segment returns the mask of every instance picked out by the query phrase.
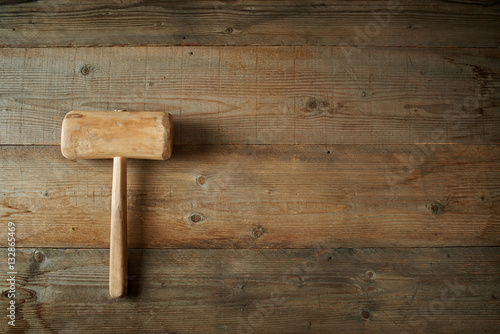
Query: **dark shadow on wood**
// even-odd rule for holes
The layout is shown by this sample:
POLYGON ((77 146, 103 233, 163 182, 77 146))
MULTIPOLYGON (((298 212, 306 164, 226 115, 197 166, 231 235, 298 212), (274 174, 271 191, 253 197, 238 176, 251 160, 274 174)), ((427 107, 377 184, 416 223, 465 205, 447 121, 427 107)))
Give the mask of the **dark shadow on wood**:
MULTIPOLYGON (((174 160, 184 160, 188 165, 190 161, 195 161, 208 158, 215 145, 175 145, 175 140, 172 155, 167 161, 143 160, 137 160, 129 159, 128 164, 128 243, 129 247, 128 276, 128 295, 133 298, 142 295, 141 278, 145 269, 143 265, 144 246, 150 243, 146 238, 154 232, 147 229, 152 225, 147 222, 154 220, 158 209, 163 209, 162 203, 151 201, 150 198, 169 198, 169 188, 158 188, 155 178, 173 174, 169 173, 170 163, 174 160), (156 192, 155 196, 150 196, 152 192, 156 192)), ((174 132, 180 129, 191 138, 195 138, 198 134, 206 138, 216 135, 212 130, 204 127, 198 123, 185 122, 174 120, 175 124, 174 132)), ((165 229, 172 222, 165 221, 165 229)), ((168 239, 163 244, 168 246, 168 239)))

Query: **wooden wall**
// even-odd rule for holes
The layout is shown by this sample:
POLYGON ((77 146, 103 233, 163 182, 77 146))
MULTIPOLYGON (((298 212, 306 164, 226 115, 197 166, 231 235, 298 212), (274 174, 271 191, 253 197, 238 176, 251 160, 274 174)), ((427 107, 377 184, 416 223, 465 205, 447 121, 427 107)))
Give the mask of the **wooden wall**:
POLYGON ((19 1, 0 1, 0 286, 1 332, 24 333, 496 333, 500 325, 500 5, 497 1, 266 1, 19 1), (61 121, 67 110, 165 110, 174 116, 176 131, 173 157, 166 161, 129 161, 129 296, 115 301, 108 296, 107 284, 112 161, 70 161, 63 158, 59 148, 61 121), (8 326, 7 222, 16 223, 16 327, 8 326))

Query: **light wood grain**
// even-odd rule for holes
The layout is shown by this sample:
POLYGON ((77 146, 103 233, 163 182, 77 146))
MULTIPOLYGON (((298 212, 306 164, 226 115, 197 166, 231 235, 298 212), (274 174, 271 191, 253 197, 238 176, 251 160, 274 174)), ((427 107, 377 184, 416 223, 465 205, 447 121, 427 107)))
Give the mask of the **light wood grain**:
MULTIPOLYGON (((129 215, 129 247, 174 248, 301 248, 313 246, 320 240, 338 243, 340 247, 387 246, 459 246, 498 245, 500 241, 499 187, 500 183, 500 147, 496 145, 295 145, 189 146, 174 146, 174 155, 167 161, 129 160, 129 215)), ((111 193, 112 165, 111 160, 84 160, 75 162, 63 158, 56 146, 43 147, 2 147, 0 165, 0 218, 19 223, 19 246, 82 247, 109 247, 109 213, 111 193)), ((0 237, 6 239, 7 230, 2 230, 0 237)))
POLYGON ((128 257, 127 250, 128 246, 127 241, 127 159, 122 157, 115 157, 113 160, 113 180, 112 187, 111 210, 110 247, 109 282, 109 292, 111 297, 115 298, 124 297, 127 293, 127 280, 128 270, 127 261, 128 257))
POLYGON ((0 49, 0 92, 0 144, 40 144, 59 145, 61 124, 64 116, 69 110, 91 110, 166 111, 173 115, 176 125, 175 144, 333 144, 474 143, 500 143, 500 117, 498 113, 500 102, 500 50, 470 49, 362 48, 347 58, 340 48, 322 47, 171 47, 129 48, 114 48, 0 49))
POLYGON ((140 159, 166 160, 171 156, 173 141, 173 121, 171 115, 163 112, 93 111, 71 111, 65 115, 62 125, 61 142, 61 152, 67 159, 102 159, 118 157, 140 159))
MULTIPOLYGON (((17 259, 18 281, 16 330, 40 333, 136 333, 140 332, 155 333, 337 333, 399 333, 403 332, 462 333, 495 333, 500 325, 499 309, 500 279, 500 251, 499 247, 391 249, 332 249, 327 245, 318 245, 315 249, 299 250, 130 250, 129 296, 120 300, 112 300, 107 294, 107 250, 25 249, 19 250, 17 259)), ((6 277, 2 262, 0 282, 3 291, 6 287, 6 277)), ((6 321, 0 321, 0 331, 8 334, 6 321)), ((2 295, 0 306, 4 310, 8 300, 2 295)), ((1 258, 6 259, 6 249, 0 249, 1 258)))
POLYGON ((461 46, 498 47, 500 14, 498 3, 490 0, 468 1, 399 1, 395 0, 355 1, 327 0, 319 2, 301 1, 146 1, 80 1, 74 0, 50 1, 3 1, 0 12, 0 46, 99 46, 122 45, 181 45, 185 44, 222 45, 344 45, 411 46, 461 46))

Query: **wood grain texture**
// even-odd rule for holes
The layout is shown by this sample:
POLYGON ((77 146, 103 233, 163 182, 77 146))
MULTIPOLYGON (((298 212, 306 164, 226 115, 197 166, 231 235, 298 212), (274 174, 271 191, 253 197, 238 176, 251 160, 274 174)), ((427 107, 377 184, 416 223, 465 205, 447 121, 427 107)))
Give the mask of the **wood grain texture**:
POLYGON ((175 144, 358 144, 453 143, 482 144, 500 142, 500 53, 499 49, 470 49, 366 48, 352 49, 347 55, 338 47, 128 47, 114 48, 0 49, 0 144, 26 144, 59 145, 62 119, 69 110, 93 110, 166 111, 172 114, 176 123, 175 144))
POLYGON ((67 159, 104 159, 118 157, 140 159, 165 160, 171 156, 173 141, 173 120, 171 115, 163 112, 149 112, 145 111, 139 112, 113 111, 71 111, 65 115, 62 123, 61 142, 61 152, 67 159))
MULTIPOLYGON (((191 146, 175 146, 172 157, 168 161, 129 160, 129 195, 128 225, 129 247, 172 248, 311 248, 320 241, 335 243, 340 247, 439 246, 492 246, 500 244, 500 163, 500 145, 293 145, 191 146)), ((84 160, 75 162, 64 159, 56 146, 36 147, 2 147, 0 165, 0 218, 18 223, 18 244, 24 247, 60 247, 109 248, 109 220, 112 162, 108 160, 84 160)), ((0 236, 6 238, 7 229, 1 231, 0 236)))
POLYGON ((426 1, 369 0, 357 1, 251 1, 61 0, 0 0, 0 221, 0 240, 0 309, 8 308, 6 222, 16 221, 16 328, 0 320, 0 333, 499 333, 500 323, 500 2, 492 0, 426 1), (128 296, 117 301, 108 294, 112 161, 67 161, 59 153, 61 122, 68 110, 115 110, 172 112, 176 123, 175 148, 169 161, 129 160, 128 211, 129 261, 128 296))
POLYGON ((74 0, 58 1, 0 1, 0 46, 12 47, 27 46, 102 46, 125 45, 181 45, 185 44, 222 45, 366 45, 389 46, 465 46, 498 47, 499 40, 500 12, 498 2, 487 0, 463 1, 402 1, 392 0, 358 1, 325 0, 321 2, 307 1, 143 1, 136 0, 118 1, 109 0, 96 2, 91 0, 81 1, 74 0))
MULTIPOLYGON (((6 321, 0 321, 0 330, 4 333, 32 332, 37 333, 245 333, 429 333, 496 333, 500 324, 499 308, 500 304, 500 249, 496 247, 395 249, 334 249, 318 245, 317 249, 303 250, 130 250, 130 295, 120 300, 112 300, 107 293, 107 250, 22 249, 17 251, 17 317, 15 330, 8 328, 6 321)), ((3 267, 0 276, 2 291, 7 289, 5 271, 3 267)), ((8 299, 2 294, 0 308, 6 309, 8 299)), ((6 259, 6 249, 0 249, 0 257, 6 259)))
POLYGON ((109 286, 109 292, 111 297, 115 298, 124 297, 127 293, 128 258, 127 217, 127 158, 115 157, 113 160, 113 180, 112 187, 111 210, 110 239, 109 286))

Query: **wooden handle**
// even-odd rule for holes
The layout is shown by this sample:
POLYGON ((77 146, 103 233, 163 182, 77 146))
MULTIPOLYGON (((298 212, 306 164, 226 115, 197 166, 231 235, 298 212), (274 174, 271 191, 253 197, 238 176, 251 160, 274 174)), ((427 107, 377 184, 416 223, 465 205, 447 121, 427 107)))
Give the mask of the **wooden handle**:
POLYGON ((114 157, 112 191, 111 224, 110 251, 110 263, 109 292, 111 297, 115 298, 124 297, 127 293, 128 278, 127 267, 127 163, 126 158, 120 157, 114 157))

